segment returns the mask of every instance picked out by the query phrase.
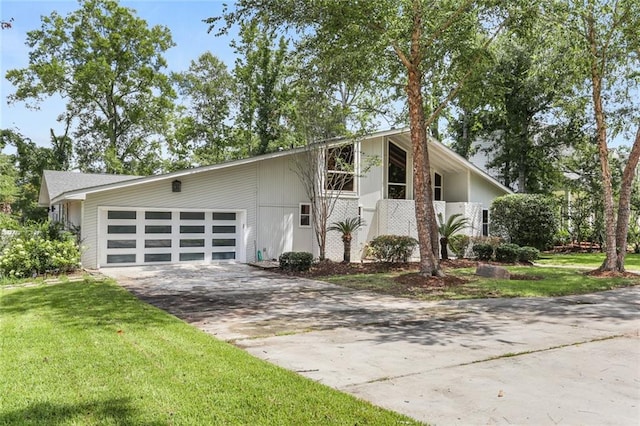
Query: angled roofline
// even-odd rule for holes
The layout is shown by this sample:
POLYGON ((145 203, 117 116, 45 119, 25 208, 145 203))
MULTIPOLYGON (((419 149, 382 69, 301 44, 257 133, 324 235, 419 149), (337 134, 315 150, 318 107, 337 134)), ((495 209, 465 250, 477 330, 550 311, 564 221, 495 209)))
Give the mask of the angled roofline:
MULTIPOLYGON (((74 199, 84 199, 87 194, 122 188, 169 179, 174 179, 195 174, 228 168, 296 154, 304 152, 311 146, 329 146, 338 145, 353 140, 359 140, 403 134, 409 134, 409 127, 384 130, 352 138, 348 137, 339 137, 316 142, 312 144, 281 151, 210 165, 181 170, 164 174, 143 177, 107 184, 77 189, 63 193, 51 200, 51 204, 55 204, 65 200, 74 199)), ((429 143, 436 145, 447 155, 456 161, 468 167, 472 171, 484 178, 497 187, 509 193, 514 192, 503 185, 487 173, 452 150, 441 142, 430 137, 429 143)))

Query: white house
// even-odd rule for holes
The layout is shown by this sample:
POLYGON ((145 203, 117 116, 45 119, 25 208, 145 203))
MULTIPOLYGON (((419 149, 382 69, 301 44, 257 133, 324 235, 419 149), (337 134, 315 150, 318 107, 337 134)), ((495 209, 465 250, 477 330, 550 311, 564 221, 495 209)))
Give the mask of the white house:
MULTIPOLYGON (((285 251, 308 251, 317 255, 318 249, 311 225, 310 202, 295 168, 307 152, 305 147, 250 158, 149 177, 105 175, 44 171, 39 204, 48 208, 55 219, 80 228, 83 249, 82 264, 88 268, 186 262, 205 262, 231 260, 246 262, 277 257, 285 251)), ((405 129, 379 132, 355 141, 331 141, 323 151, 340 147, 357 172, 367 157, 381 159, 365 174, 354 173, 346 181, 329 223, 358 215, 367 223, 353 238, 352 259, 360 259, 366 242, 382 234, 416 235, 412 180, 412 157, 409 131, 405 129)), ((429 144, 435 209, 446 218, 460 212, 471 220, 467 234, 480 235, 488 231, 488 210, 493 199, 511 191, 494 179, 437 141, 429 144)), ((327 258, 342 260, 342 243, 338 232, 328 232, 327 258)), ((329 175, 346 172, 342 170, 329 171, 329 175)))

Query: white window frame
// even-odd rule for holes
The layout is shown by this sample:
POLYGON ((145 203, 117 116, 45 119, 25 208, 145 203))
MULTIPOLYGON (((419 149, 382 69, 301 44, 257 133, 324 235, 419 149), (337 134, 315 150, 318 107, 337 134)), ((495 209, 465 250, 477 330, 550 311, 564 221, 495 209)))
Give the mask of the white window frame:
POLYGON ((405 199, 409 199, 409 185, 410 177, 408 172, 409 170, 409 152, 399 144, 388 138, 387 143, 387 153, 385 174, 386 176, 385 198, 389 199, 389 185, 398 186, 405 186, 405 199), (390 182, 389 177, 390 153, 390 145, 392 144, 399 149, 405 152, 405 183, 390 182))
POLYGON ((434 201, 444 201, 443 185, 444 187, 443 182, 444 178, 442 174, 437 172, 434 172, 433 183, 433 195, 434 201), (436 185, 436 176, 440 176, 440 185, 436 185), (439 200, 436 196, 436 189, 440 189, 440 195, 439 200))
POLYGON ((312 215, 311 203, 299 203, 299 207, 298 226, 300 228, 311 228, 312 224, 312 219, 311 215, 312 215), (304 225, 302 222, 302 217, 308 217, 308 225, 304 225), (308 208, 308 213, 303 213, 303 206, 307 206, 308 208))
POLYGON ((345 144, 327 147, 324 152, 325 182, 323 182, 323 190, 326 192, 337 192, 351 194, 357 193, 358 161, 358 146, 355 142, 349 144, 345 144), (328 166, 328 155, 331 150, 337 149, 341 149, 348 146, 352 147, 353 157, 352 171, 337 170, 329 169, 328 166), (351 175, 353 182, 353 189, 335 189, 327 188, 329 177, 333 174, 351 175))

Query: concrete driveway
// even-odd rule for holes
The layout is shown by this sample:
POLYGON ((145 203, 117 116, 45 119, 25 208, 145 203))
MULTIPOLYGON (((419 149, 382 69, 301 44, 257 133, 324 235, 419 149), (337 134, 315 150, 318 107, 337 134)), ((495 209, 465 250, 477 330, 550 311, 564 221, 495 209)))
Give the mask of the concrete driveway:
POLYGON ((590 295, 555 298, 478 300, 454 302, 421 302, 357 291, 316 281, 283 276, 238 264, 112 268, 101 270, 139 297, 224 340, 230 341, 253 355, 379 405, 433 424, 549 424, 640 425, 640 288, 636 287, 590 295))

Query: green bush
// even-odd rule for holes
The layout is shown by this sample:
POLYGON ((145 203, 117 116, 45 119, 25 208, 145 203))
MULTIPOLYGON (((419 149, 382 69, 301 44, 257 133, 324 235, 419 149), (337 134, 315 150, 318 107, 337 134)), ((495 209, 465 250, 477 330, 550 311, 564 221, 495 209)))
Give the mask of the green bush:
POLYGON ((518 255, 518 260, 522 262, 532 262, 538 259, 540 254, 539 250, 533 247, 527 246, 523 246, 525 247, 520 247, 518 255))
POLYGON ((282 270, 289 271, 307 271, 311 268, 313 259, 313 254, 306 252, 286 252, 279 256, 279 265, 282 270))
POLYGON ((11 278, 22 278, 49 272, 66 272, 79 267, 80 253, 74 239, 68 239, 64 241, 50 240, 37 236, 26 239, 21 236, 11 240, 0 256, 0 273, 11 278))
POLYGON ((556 202, 553 198, 537 194, 509 194, 495 199, 491 207, 490 221, 491 233, 502 237, 512 243, 522 246, 531 246, 542 250, 550 246, 553 242, 557 227, 556 208, 556 202))
POLYGON ((504 243, 495 248, 495 255, 496 261, 508 263, 514 263, 518 260, 520 251, 520 247, 516 244, 510 243, 504 243))
POLYGON ((470 237, 466 235, 462 234, 456 234, 448 238, 449 246, 451 250, 457 258, 462 258, 465 256, 467 248, 470 243, 470 237))
POLYGON ((494 249, 492 245, 488 243, 475 243, 472 249, 476 257, 480 260, 485 261, 490 261, 493 257, 494 249))
POLYGON ((369 253, 373 256, 376 261, 393 263, 406 262, 408 261, 418 243, 416 239, 408 236, 388 235, 382 235, 373 239, 369 244, 369 253))

